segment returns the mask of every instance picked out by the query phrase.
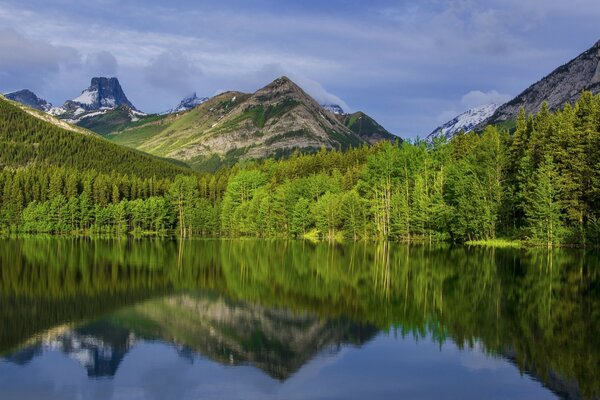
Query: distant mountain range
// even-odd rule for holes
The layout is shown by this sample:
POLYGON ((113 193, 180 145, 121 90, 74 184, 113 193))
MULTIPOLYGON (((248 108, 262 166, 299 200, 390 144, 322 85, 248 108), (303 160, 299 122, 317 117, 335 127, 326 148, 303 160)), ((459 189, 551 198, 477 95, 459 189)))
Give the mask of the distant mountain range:
POLYGON ((313 152, 323 147, 333 149, 343 149, 385 140, 393 141, 398 139, 366 114, 359 112, 348 114, 337 104, 321 105, 287 77, 281 77, 254 93, 226 92, 212 98, 200 97, 195 93, 183 99, 177 106, 165 113, 149 115, 138 110, 128 99, 123 91, 117 78, 94 77, 89 87, 77 97, 67 101, 61 107, 52 107, 49 103, 27 90, 11 94, 14 100, 46 112, 69 123, 91 130, 118 143, 156 155, 181 160, 200 169, 214 169, 224 162, 231 164, 245 158, 263 158, 273 156, 284 156, 294 151, 313 152))
MULTIPOLYGON (((89 87, 78 96, 56 108, 27 89, 7 94, 7 98, 93 131, 115 142, 160 156, 178 159, 198 168, 214 168, 223 163, 232 164, 241 159, 285 156, 293 151, 312 152, 322 147, 340 149, 375 143, 382 140, 400 140, 363 112, 348 114, 338 104, 320 104, 287 77, 281 77, 254 93, 228 92, 209 98, 194 94, 187 97, 166 113, 149 115, 138 110, 127 98, 117 78, 93 77, 89 87)), ((441 136, 449 138, 461 131, 482 130, 487 124, 502 124, 510 128, 521 106, 529 113, 537 112, 543 101, 547 101, 550 109, 555 110, 575 101, 584 89, 600 94, 600 40, 591 48, 531 86, 516 97, 503 105, 489 104, 470 109, 437 128, 425 137, 428 141, 441 136)))
POLYGON ((600 40, 589 49, 567 63, 559 67, 543 78, 526 89, 512 100, 499 106, 490 104, 471 109, 440 126, 427 136, 427 141, 443 134, 448 138, 461 131, 482 130, 487 125, 507 124, 511 126, 522 106, 528 114, 537 113, 544 101, 548 102, 549 109, 553 111, 561 108, 568 103, 573 104, 579 97, 583 91, 590 91, 595 94, 600 93, 600 40))

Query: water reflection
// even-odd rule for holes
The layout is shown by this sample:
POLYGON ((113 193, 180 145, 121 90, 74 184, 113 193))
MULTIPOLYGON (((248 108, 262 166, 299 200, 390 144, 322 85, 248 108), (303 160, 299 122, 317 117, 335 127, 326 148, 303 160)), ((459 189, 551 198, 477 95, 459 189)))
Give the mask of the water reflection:
POLYGON ((78 361, 92 377, 113 376, 126 355, 139 342, 159 340, 171 344, 181 357, 192 360, 198 355, 225 365, 250 364, 276 379, 286 381, 318 354, 337 352, 345 345, 360 345, 372 340, 380 329, 393 335, 433 340, 441 347, 451 341, 460 349, 472 349, 507 360, 565 398, 598 396, 600 388, 599 293, 598 254, 573 250, 529 251, 452 248, 408 247, 387 244, 336 246, 298 242, 212 241, 84 241, 65 239, 6 240, 0 248, 0 322, 4 328, 0 332, 0 351, 8 361, 24 364, 48 351, 62 351, 78 361))
POLYGON ((285 380, 316 355, 322 353, 335 353, 345 344, 359 345, 372 338, 379 331, 372 326, 365 326, 345 321, 332 321, 320 319, 309 315, 298 315, 283 309, 269 309, 256 305, 227 301, 220 296, 189 293, 169 296, 127 308, 97 321, 75 328, 54 329, 39 336, 34 344, 27 346, 5 356, 6 360, 23 364, 48 351, 61 351, 83 366, 91 377, 113 376, 126 353, 139 342, 160 340, 172 344, 182 357, 191 359, 198 354, 225 365, 250 364, 262 370, 275 379, 285 380))

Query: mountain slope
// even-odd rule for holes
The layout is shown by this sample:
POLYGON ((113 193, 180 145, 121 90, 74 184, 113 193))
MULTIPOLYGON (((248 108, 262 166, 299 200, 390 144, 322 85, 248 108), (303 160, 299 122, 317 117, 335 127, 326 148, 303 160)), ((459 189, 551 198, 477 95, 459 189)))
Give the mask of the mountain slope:
POLYGON ((501 106, 497 104, 487 104, 481 106, 475 107, 457 116, 451 120, 440 126, 426 136, 425 140, 428 142, 432 142, 434 138, 445 137, 446 139, 450 139, 456 134, 462 131, 467 132, 474 130, 476 126, 477 126, 490 117, 501 106))
POLYGON ((133 109, 126 105, 122 105, 110 110, 106 110, 85 114, 75 120, 70 121, 81 127, 88 129, 100 135, 105 135, 111 132, 124 129, 124 127, 149 117, 150 116, 133 109))
POLYGON ((360 111, 350 114, 340 114, 339 117, 344 124, 344 125, 370 144, 374 144, 382 140, 395 141, 401 141, 400 138, 392 134, 368 115, 360 111))
POLYGON ((45 100, 40 98, 34 93, 28 89, 24 89, 18 91, 5 94, 6 98, 23 104, 35 109, 42 111, 47 112, 52 108, 51 104, 45 100))
POLYGON ((70 131, 77 132, 83 134, 92 135, 95 133, 88 130, 75 125, 71 124, 51 115, 46 112, 30 107, 26 105, 21 102, 8 99, 0 94, 0 99, 5 101, 20 109, 26 113, 40 120, 70 131))
POLYGON ((543 102, 547 100, 550 110, 555 110, 561 108, 567 103, 573 103, 585 89, 595 94, 600 93, 600 40, 595 45, 566 64, 559 67, 542 79, 528 88, 512 100, 503 105, 489 118, 478 127, 488 124, 495 124, 516 118, 520 108, 524 107, 528 114, 537 112, 543 102))
POLYGON ((191 110, 166 119, 156 120, 110 135, 111 140, 122 143, 132 143, 129 138, 133 136, 140 139, 133 141, 135 147, 139 149, 156 155, 179 159, 195 165, 203 164, 207 160, 216 157, 221 159, 228 158, 232 160, 284 155, 296 150, 307 151, 315 151, 322 147, 343 149, 365 143, 369 141, 350 129, 333 114, 325 110, 299 87, 286 77, 281 77, 253 94, 246 94, 238 92, 226 92, 212 98, 191 110))
MULTIPOLYGON (((33 164, 42 165, 68 166, 82 170, 94 169, 99 172, 132 172, 141 177, 166 177, 188 172, 189 170, 149 155, 111 143, 93 134, 85 134, 86 130, 76 131, 63 128, 31 114, 35 113, 44 114, 36 110, 30 109, 0 97, 0 166, 7 168, 18 168, 33 164)), ((48 115, 44 115, 47 119, 53 119, 48 115)))

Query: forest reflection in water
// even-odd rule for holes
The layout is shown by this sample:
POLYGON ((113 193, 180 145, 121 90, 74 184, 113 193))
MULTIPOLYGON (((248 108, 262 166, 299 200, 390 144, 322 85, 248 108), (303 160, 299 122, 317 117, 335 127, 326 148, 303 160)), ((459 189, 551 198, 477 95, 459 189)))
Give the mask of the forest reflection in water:
POLYGON ((321 352, 334 352, 347 345, 361 346, 382 331, 401 337, 428 338, 440 344, 454 342, 459 349, 480 348, 484 353, 506 359, 563 397, 597 397, 600 393, 600 261, 597 252, 571 249, 530 250, 413 246, 365 243, 341 245, 295 241, 213 240, 90 240, 51 238, 4 240, 0 248, 0 352, 6 360, 24 365, 48 349, 57 349, 77 358, 91 376, 113 376, 127 353, 139 340, 157 340, 172 344, 183 357, 199 354, 224 365, 249 364, 284 382, 321 352))

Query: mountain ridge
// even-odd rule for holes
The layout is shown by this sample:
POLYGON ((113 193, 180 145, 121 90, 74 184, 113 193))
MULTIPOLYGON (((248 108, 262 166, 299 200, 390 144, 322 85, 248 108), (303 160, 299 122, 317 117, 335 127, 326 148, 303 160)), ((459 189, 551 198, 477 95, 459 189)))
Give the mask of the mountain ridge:
POLYGON ((487 125, 515 119, 522 106, 527 114, 537 113, 545 100, 548 104, 548 108, 552 111, 562 108, 567 103, 573 104, 579 97, 583 91, 589 90, 594 94, 600 93, 600 39, 593 46, 551 72, 538 81, 531 85, 514 98, 498 108, 494 114, 478 125, 477 130, 481 130, 487 125))
POLYGON ((175 115, 171 118, 159 117, 145 124, 139 123, 130 129, 126 127, 109 135, 110 139, 153 154, 177 159, 200 166, 208 161, 212 163, 228 159, 233 162, 243 159, 258 159, 272 156, 279 157, 295 151, 312 152, 324 147, 331 149, 344 149, 383 140, 398 139, 363 113, 365 124, 355 124, 358 118, 342 114, 335 114, 326 110, 300 87, 287 77, 281 76, 253 93, 225 92, 203 102, 192 109, 175 115))
POLYGON ((39 97, 33 92, 27 89, 23 89, 21 90, 4 94, 7 99, 15 101, 41 111, 48 112, 52 108, 52 104, 43 99, 39 97))

